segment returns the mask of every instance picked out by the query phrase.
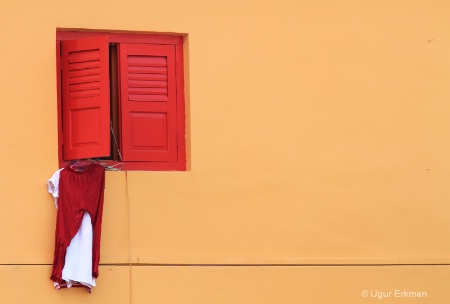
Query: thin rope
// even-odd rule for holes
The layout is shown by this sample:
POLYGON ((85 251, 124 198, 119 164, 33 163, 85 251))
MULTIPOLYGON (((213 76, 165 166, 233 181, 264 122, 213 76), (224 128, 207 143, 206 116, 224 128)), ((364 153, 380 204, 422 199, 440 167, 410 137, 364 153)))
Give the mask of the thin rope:
POLYGON ((123 170, 125 171, 125 181, 126 201, 127 209, 128 221, 127 225, 128 235, 128 252, 129 272, 129 303, 132 303, 132 271, 131 250, 131 242, 130 221, 130 202, 128 184, 128 177, 127 170, 123 170))
POLYGON ((116 146, 119 156, 121 162, 123 161, 119 147, 114 131, 112 126, 112 122, 111 121, 110 126, 111 132, 113 136, 114 142, 116 146))

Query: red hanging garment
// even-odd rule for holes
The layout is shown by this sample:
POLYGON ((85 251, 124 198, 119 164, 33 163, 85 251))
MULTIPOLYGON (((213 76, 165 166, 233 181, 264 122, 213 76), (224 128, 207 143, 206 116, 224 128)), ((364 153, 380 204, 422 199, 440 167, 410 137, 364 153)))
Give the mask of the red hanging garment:
POLYGON ((98 269, 100 257, 100 246, 102 215, 104 195, 105 177, 105 167, 95 164, 90 164, 82 171, 76 171, 69 167, 61 171, 59 185, 59 194, 55 238, 55 249, 52 273, 50 279, 57 283, 61 284, 65 283, 62 278, 62 271, 64 266, 67 248, 79 229, 85 212, 89 213, 93 229, 92 260, 92 277, 97 278, 99 273, 98 269))

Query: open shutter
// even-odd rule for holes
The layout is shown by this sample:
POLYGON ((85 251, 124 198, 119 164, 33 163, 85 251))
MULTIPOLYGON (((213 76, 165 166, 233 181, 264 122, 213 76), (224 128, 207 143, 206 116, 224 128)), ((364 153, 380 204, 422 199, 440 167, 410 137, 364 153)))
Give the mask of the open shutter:
POLYGON ((62 97, 63 119, 63 155, 65 160, 99 157, 110 155, 110 145, 109 134, 110 124, 109 119, 110 115, 109 82, 109 46, 108 37, 96 37, 61 41, 62 97))
POLYGON ((130 44, 121 44, 119 51, 120 102, 121 116, 121 137, 123 161, 145 161, 172 162, 177 160, 177 98, 175 64, 175 45, 130 44))

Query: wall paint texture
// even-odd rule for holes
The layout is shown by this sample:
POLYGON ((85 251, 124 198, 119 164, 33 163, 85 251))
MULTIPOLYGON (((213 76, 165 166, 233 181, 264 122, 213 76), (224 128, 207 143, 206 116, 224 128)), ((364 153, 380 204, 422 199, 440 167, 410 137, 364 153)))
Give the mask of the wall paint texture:
POLYGON ((427 303, 448 303, 447 285, 450 261, 450 100, 450 2, 442 0, 420 1, 305 1, 172 1, 94 1, 4 1, 1 12, 0 93, 2 97, 0 119, 1 200, 0 225, 0 281, 6 303, 47 303, 57 298, 75 302, 87 298, 98 303, 124 302, 137 303, 255 303, 296 302, 308 298, 310 303, 344 302, 361 304, 361 290, 393 291, 397 289, 428 292, 427 303), (100 277, 92 295, 67 289, 56 294, 48 280, 52 259, 56 210, 44 183, 58 169, 55 40, 56 29, 111 30, 185 34, 185 66, 188 172, 107 172, 100 277), (29 294, 21 291, 21 285, 35 283, 29 294))

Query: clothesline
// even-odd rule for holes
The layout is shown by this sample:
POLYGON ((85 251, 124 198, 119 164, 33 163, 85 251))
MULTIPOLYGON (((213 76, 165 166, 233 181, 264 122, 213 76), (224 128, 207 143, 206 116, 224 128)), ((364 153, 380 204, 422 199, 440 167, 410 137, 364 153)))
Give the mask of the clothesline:
POLYGON ((123 164, 122 162, 112 165, 109 164, 100 159, 97 159, 87 158, 85 159, 78 159, 73 161, 70 165, 71 168, 79 168, 81 172, 85 166, 91 163, 97 164, 102 166, 106 169, 104 170, 113 171, 119 171, 123 169, 123 164), (83 161, 87 161, 90 163, 83 163, 83 161))

